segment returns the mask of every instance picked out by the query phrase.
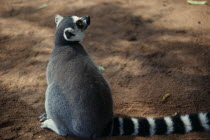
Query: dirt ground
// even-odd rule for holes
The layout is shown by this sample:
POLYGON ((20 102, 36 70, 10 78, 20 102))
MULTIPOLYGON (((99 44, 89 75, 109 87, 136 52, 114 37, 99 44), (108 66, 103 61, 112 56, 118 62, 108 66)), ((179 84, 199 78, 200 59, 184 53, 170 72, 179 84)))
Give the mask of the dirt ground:
MULTIPOLYGON (((54 18, 55 14, 68 15, 90 15, 92 19, 91 25, 86 32, 86 36, 83 42, 90 54, 97 63, 105 68, 104 74, 111 86, 113 92, 114 108, 114 113, 116 114, 140 117, 158 117, 177 114, 193 113, 203 111, 210 111, 210 3, 206 5, 188 5, 185 0, 94 0, 35 0, 0 0, 0 140, 70 140, 79 138, 65 137, 61 137, 50 131, 41 129, 38 116, 44 112, 44 95, 46 88, 46 84, 45 71, 49 56, 53 48, 53 38, 55 29, 54 18), (162 98, 166 94, 172 95, 163 103, 162 98), (47 7, 40 9, 37 8, 44 3, 48 3, 47 7)), ((155 140, 210 140, 210 133, 205 132, 193 133, 183 135, 157 136, 148 139, 155 140)), ((105 139, 120 140, 145 140, 149 138, 135 137, 115 137, 105 139)))

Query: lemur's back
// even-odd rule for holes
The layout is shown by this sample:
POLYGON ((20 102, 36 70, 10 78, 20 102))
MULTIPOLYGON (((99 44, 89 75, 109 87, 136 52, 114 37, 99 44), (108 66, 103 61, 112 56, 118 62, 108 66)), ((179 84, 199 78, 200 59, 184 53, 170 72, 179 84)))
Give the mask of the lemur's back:
MULTIPOLYGON (((56 85, 59 89, 59 93, 50 94, 47 96, 51 96, 49 102, 57 102, 57 104, 52 107, 56 110, 54 111, 60 110, 59 116, 64 118, 62 119, 70 130, 75 133, 84 132, 90 134, 90 131, 96 132, 97 131, 100 133, 105 126, 112 118, 112 102, 110 89, 107 83, 101 74, 96 66, 88 55, 81 44, 73 44, 76 46, 68 46, 56 47, 52 53, 48 66, 47 71, 48 82, 49 86, 52 84, 56 85), (66 102, 65 103, 57 101, 51 101, 58 98, 54 96, 63 96, 63 98, 66 102), (62 108, 65 107, 65 110, 62 108)), ((76 133, 72 135, 77 135, 76 133)))

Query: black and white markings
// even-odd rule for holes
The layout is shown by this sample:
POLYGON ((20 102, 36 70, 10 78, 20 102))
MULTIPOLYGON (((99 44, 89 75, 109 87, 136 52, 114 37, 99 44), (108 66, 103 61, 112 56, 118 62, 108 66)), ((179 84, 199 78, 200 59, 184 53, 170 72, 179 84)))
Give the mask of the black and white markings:
POLYGON ((119 128, 120 136, 123 136, 124 133, 123 126, 124 121, 121 117, 117 118, 119 119, 119 125, 120 123, 119 128))
POLYGON ((139 128, 138 119, 134 118, 131 118, 131 120, 134 126, 134 130, 132 134, 130 135, 135 136, 139 135, 138 134, 139 129, 138 131, 139 128))
POLYGON ((164 119, 167 125, 167 130, 166 134, 171 134, 174 130, 173 126, 173 122, 171 118, 172 117, 164 117, 164 119))
POLYGON ((71 36, 68 36, 68 33, 72 33, 70 34, 75 35, 73 34, 74 30, 73 29, 69 27, 70 28, 65 28, 63 34, 64 38, 66 39, 64 40, 71 41, 71 36))
POLYGON ((193 131, 209 131, 210 129, 210 114, 208 113, 198 113, 200 114, 180 115, 182 116, 177 115, 177 116, 158 118, 127 118, 117 117, 113 119, 112 127, 111 136, 142 136, 147 137, 155 135, 165 135, 173 133, 174 134, 182 134, 187 133, 193 131))
POLYGON ((206 131, 210 130, 210 117, 209 113, 199 113, 199 118, 202 126, 206 131))
POLYGON ((189 115, 183 115, 185 116, 181 116, 181 119, 184 125, 185 129, 185 133, 191 132, 192 131, 192 127, 191 122, 189 118, 189 115))
POLYGON ((150 136, 153 136, 155 133, 156 124, 154 119, 152 118, 147 118, 148 121, 150 125, 150 136))

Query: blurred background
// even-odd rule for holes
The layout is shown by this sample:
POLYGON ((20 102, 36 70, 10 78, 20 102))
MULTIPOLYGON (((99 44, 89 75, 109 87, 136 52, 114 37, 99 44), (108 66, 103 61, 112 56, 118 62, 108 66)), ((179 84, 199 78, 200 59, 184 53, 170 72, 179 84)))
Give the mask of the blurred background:
MULTIPOLYGON (((83 44, 96 63, 104 68, 103 73, 109 82, 113 92, 114 108, 114 113, 117 114, 138 117, 159 117, 178 114, 193 113, 203 111, 210 111, 210 7, 209 2, 203 4, 199 3, 195 4, 191 4, 185 0, 59 0, 0 0, 0 139, 5 140, 72 140, 77 138, 59 136, 53 132, 41 129, 38 118, 44 111, 44 96, 47 85, 45 75, 45 71, 50 54, 54 46, 54 36, 55 28, 54 17, 57 13, 63 16, 68 16, 72 15, 83 16, 87 15, 91 16, 91 25, 87 30, 83 44)), ((150 138, 152 140, 210 140, 210 133, 194 133, 183 135, 157 136, 150 138)), ((139 140, 145 140, 149 138, 135 137, 115 137, 105 139, 128 140, 134 139, 139 140)))

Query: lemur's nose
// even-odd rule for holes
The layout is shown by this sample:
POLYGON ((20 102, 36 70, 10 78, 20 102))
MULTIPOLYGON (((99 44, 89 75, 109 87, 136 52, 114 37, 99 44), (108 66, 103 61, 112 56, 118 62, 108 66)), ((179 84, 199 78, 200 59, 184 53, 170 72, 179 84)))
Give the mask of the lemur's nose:
POLYGON ((88 25, 90 25, 90 16, 87 16, 85 17, 88 25))
POLYGON ((83 19, 82 20, 84 24, 84 26, 83 30, 87 29, 87 28, 90 24, 90 16, 85 16, 81 18, 83 19))
POLYGON ((90 25, 90 16, 85 16, 82 18, 86 21, 87 25, 90 25))

